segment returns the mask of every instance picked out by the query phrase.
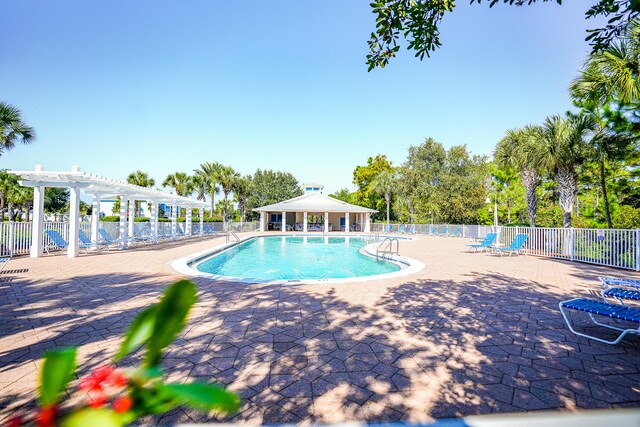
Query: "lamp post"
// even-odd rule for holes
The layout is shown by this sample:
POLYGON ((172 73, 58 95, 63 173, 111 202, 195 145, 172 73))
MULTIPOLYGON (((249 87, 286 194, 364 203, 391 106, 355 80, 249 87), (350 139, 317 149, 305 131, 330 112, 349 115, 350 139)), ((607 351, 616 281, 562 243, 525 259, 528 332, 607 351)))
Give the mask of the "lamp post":
MULTIPOLYGON (((493 217, 494 215, 494 226, 497 230, 498 224, 498 220, 497 201, 497 193, 495 193, 494 198, 493 217)), ((486 204, 490 204, 491 201, 489 196, 486 200, 485 202, 486 204)))

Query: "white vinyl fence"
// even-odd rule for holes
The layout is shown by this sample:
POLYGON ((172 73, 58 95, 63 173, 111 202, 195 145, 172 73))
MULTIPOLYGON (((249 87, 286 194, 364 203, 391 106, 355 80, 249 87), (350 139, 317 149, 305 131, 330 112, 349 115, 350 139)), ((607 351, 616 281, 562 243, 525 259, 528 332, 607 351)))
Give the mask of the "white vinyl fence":
MULTIPOLYGON (((633 270, 640 271, 640 229, 589 229, 565 228, 511 227, 499 226, 496 231, 498 235, 497 242, 507 247, 517 234, 527 234, 528 238, 525 244, 526 253, 533 255, 556 258, 633 270)), ((482 239, 489 233, 495 231, 493 226, 452 224, 415 224, 416 234, 431 235, 446 235, 442 233, 448 228, 447 234, 453 233, 459 228, 463 229, 461 237, 477 239, 482 239)), ((371 232, 384 232, 386 225, 382 223, 375 223, 371 225, 371 232)), ((400 232, 401 224, 392 224, 391 234, 400 232)), ((411 225, 405 225, 405 232, 409 231, 411 225)))
MULTIPOLYGON (((32 222, 0 222, 0 256, 11 256, 29 254, 31 245, 32 222)), ((57 230, 63 238, 68 241, 69 231, 69 222, 44 222, 44 230, 57 230)), ((228 229, 235 232, 251 232, 259 229, 259 222, 244 222, 242 223, 227 223, 228 229)), ((100 226, 116 241, 119 237, 119 222, 100 222, 100 226)), ((159 222, 158 229, 166 235, 171 233, 171 222, 159 222)), ((204 222, 205 225, 212 226, 215 231, 219 232, 223 232, 224 224, 221 222, 204 222)), ((80 228, 87 236, 91 235, 91 222, 80 222, 80 228)), ((195 228, 200 225, 198 221, 192 223, 192 235, 199 235, 195 228)), ((178 221, 177 225, 184 233, 186 224, 178 221)), ((141 227, 149 226, 149 222, 136 222, 135 224, 141 227)), ((45 234, 44 238, 46 243, 48 238, 45 234)))

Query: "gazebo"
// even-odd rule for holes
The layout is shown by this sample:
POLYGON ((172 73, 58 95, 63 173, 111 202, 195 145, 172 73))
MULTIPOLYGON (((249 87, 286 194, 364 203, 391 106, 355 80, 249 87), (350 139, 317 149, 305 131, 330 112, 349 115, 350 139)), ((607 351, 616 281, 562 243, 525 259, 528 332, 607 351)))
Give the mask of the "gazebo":
POLYGON ((260 213, 260 231, 275 230, 285 231, 290 230, 306 232, 311 231, 322 231, 326 232, 339 230, 344 232, 357 231, 370 232, 370 215, 378 211, 355 205, 316 192, 312 192, 298 197, 283 201, 278 203, 257 208, 253 210, 260 213), (318 222, 309 227, 309 217, 318 218, 318 222))
POLYGON ((119 226, 119 249, 126 249, 130 238, 134 236, 134 200, 144 200, 152 205, 150 221, 151 225, 151 242, 156 243, 158 235, 158 204, 164 203, 172 206, 171 227, 172 235, 175 239, 177 227, 177 206, 187 208, 186 223, 186 235, 191 236, 192 208, 200 208, 200 229, 202 234, 203 209, 207 206, 206 202, 171 194, 155 189, 137 186, 122 180, 115 180, 82 172, 78 166, 72 167, 71 171, 46 171, 42 165, 37 165, 34 171, 21 171, 13 170, 8 172, 18 176, 20 185, 34 188, 32 242, 30 252, 31 257, 41 257, 43 253, 44 211, 44 195, 46 187, 56 187, 69 188, 70 192, 69 245, 67 251, 69 257, 76 257, 79 253, 79 245, 78 241, 80 220, 79 210, 80 190, 93 197, 92 210, 91 235, 92 242, 99 242, 99 218, 101 198, 120 197, 119 226), (130 201, 128 211, 126 205, 130 201))

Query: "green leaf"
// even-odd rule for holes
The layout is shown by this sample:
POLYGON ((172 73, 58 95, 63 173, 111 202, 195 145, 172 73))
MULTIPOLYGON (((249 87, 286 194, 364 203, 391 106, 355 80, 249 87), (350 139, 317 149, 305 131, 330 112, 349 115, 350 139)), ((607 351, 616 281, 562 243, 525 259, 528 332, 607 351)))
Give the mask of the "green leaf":
POLYGON ((112 410, 105 408, 85 408, 74 412, 62 420, 61 427, 84 427, 88 426, 95 427, 119 427, 127 424, 122 416, 112 410))
POLYGON ((165 391, 169 392, 179 403, 204 411, 217 410, 226 413, 232 413, 238 410, 240 403, 240 399, 236 394, 226 390, 219 386, 203 383, 195 382, 187 384, 167 384, 162 387, 165 391))
POLYGON ((170 286, 165 292, 161 300, 158 304, 152 333, 147 345, 147 352, 145 362, 146 367, 156 366, 159 363, 163 349, 172 342, 184 326, 188 314, 191 308, 197 299, 196 294, 197 290, 196 286, 193 282, 186 280, 182 280, 170 286))
POLYGON ((154 305, 144 310, 138 314, 130 326, 125 336, 125 338, 117 354, 115 355, 114 360, 117 361, 128 354, 134 351, 149 340, 151 336, 156 319, 157 305, 154 305))
POLYGON ((44 357, 44 362, 40 372, 39 402, 41 406, 48 406, 57 403, 61 394, 66 388, 74 373, 76 364, 76 347, 71 347, 63 349, 48 351, 44 357))

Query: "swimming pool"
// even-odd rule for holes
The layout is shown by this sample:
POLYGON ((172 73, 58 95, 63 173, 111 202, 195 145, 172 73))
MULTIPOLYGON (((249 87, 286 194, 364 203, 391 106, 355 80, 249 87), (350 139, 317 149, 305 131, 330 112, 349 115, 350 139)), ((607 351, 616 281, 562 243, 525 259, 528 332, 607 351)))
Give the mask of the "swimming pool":
POLYGON ((365 238, 336 237, 257 237, 197 263, 196 269, 202 272, 221 276, 273 280, 335 279, 383 274, 398 271, 401 267, 397 264, 363 255, 358 251, 367 244, 365 238))
POLYGON ((366 239, 370 236, 309 236, 292 235, 288 236, 263 236, 246 238, 239 245, 225 244, 175 261, 170 265, 176 270, 184 274, 228 281, 252 283, 329 283, 359 281, 385 278, 414 273, 423 269, 425 265, 413 259, 393 255, 391 260, 376 260, 375 256, 377 244, 366 239))

